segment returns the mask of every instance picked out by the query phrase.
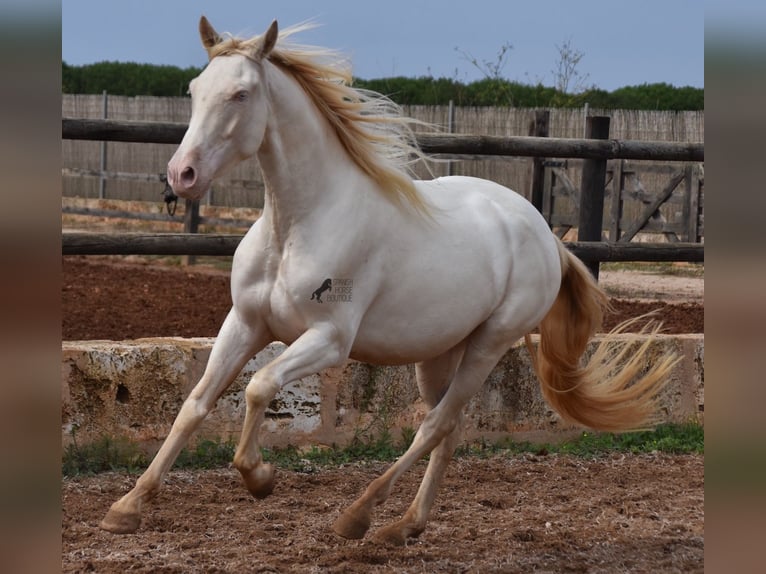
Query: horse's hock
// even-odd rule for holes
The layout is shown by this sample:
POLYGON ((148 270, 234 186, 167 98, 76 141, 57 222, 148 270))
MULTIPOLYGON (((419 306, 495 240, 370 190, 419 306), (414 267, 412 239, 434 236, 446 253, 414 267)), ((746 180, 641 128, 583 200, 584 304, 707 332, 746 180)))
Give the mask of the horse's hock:
MULTIPOLYGON (((213 344, 213 338, 180 339, 162 338, 122 342, 102 341, 64 342, 62 358, 62 440, 65 445, 75 440, 80 446, 109 436, 137 442, 153 452, 166 435, 183 401, 202 374, 213 344)), ((356 437, 372 440, 388 430, 396 439, 403 430, 417 429, 426 412, 419 398, 413 366, 384 367, 349 361, 343 368, 330 369, 286 386, 274 399, 267 410, 263 438, 266 446, 346 445, 356 437)), ((510 350, 491 373, 479 394, 468 404, 464 440, 493 439, 510 436, 518 440, 554 441, 579 430, 564 423, 543 401, 527 350, 521 345, 510 350)), ((661 413, 664 421, 702 421, 704 406, 704 335, 659 336, 650 356, 659 357, 669 348, 683 358, 673 371, 670 383, 661 396, 661 413)), ((198 432, 197 438, 238 440, 245 411, 244 388, 254 372, 278 356, 286 346, 273 343, 253 358, 221 398, 198 432)))

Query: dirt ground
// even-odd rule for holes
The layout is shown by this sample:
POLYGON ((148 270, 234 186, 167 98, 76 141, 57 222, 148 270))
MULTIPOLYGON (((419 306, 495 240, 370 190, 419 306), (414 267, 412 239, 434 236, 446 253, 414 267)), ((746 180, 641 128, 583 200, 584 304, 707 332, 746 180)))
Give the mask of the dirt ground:
MULTIPOLYGON (((65 479, 62 484, 62 572, 504 572, 704 572, 704 457, 699 455, 612 455, 589 459, 543 454, 518 456, 468 457, 454 460, 436 500, 427 531, 404 547, 390 547, 371 538, 375 528, 401 516, 414 494, 425 467, 422 462, 400 480, 387 503, 377 511, 370 534, 363 541, 346 541, 332 534, 332 520, 386 467, 382 463, 360 462, 337 469, 309 469, 301 473, 278 470, 276 491, 264 501, 250 497, 234 468, 205 471, 171 471, 159 496, 144 511, 144 522, 136 535, 111 535, 97 527, 112 502, 132 487, 137 477, 116 473, 65 479)), ((227 273, 208 269, 192 270, 102 258, 65 257, 62 266, 62 338, 67 339, 127 339, 148 336, 214 336, 230 305, 227 273)), ((620 274, 616 277, 601 276, 617 312, 607 318, 607 325, 657 308, 668 333, 703 332, 702 280, 667 281, 662 278, 620 274)))
MULTIPOLYGON (((146 510, 142 526, 135 535, 114 535, 100 530, 97 525, 112 502, 130 488, 136 478, 114 473, 63 481, 63 539, 62 572, 328 572, 341 573, 364 572, 590 572, 703 572, 704 530, 703 456, 633 455, 584 460, 561 455, 478 458, 461 458, 453 461, 436 501, 427 531, 404 547, 387 546, 369 536, 361 541, 345 541, 331 532, 332 521, 385 467, 377 462, 309 473, 279 472, 275 492, 264 501, 251 498, 234 469, 170 472, 162 492, 146 510)), ((371 531, 401 515, 415 492, 425 466, 421 463, 401 480, 387 503, 376 512, 371 531)))

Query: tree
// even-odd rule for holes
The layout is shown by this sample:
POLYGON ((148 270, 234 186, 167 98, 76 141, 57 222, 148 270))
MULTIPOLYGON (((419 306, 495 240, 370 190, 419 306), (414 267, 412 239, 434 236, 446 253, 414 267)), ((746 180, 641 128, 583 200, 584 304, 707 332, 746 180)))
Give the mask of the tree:
MULTIPOLYGON (((485 77, 481 80, 465 84, 453 78, 435 78, 431 76, 416 78, 398 77, 367 80, 355 78, 354 85, 385 94, 400 105, 445 105, 451 100, 458 106, 578 107, 586 102, 594 108, 615 109, 704 110, 704 89, 688 87, 678 88, 668 84, 647 84, 625 87, 609 92, 594 87, 582 89, 587 77, 577 71, 583 56, 567 42, 560 47, 561 72, 555 86, 544 86, 541 82, 531 83, 512 82, 502 77, 511 47, 508 43, 498 51, 495 61, 482 61, 472 58, 485 77)), ((83 66, 71 66, 62 61, 62 92, 77 94, 101 94, 104 90, 113 95, 186 96, 189 81, 200 73, 200 69, 129 63, 107 62, 83 66)))

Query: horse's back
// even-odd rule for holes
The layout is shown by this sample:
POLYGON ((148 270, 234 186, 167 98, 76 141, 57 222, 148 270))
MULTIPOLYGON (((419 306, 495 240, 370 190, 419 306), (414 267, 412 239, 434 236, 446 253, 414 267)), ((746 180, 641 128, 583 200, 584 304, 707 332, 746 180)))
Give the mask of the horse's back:
POLYGON ((454 212, 456 203, 462 218, 474 219, 478 231, 483 231, 488 224, 487 213, 491 212, 495 225, 502 226, 507 236, 507 244, 494 246, 507 253, 512 265, 527 262, 536 267, 544 266, 553 269, 555 276, 560 270, 557 241, 544 217, 526 198, 509 188, 489 180, 467 176, 449 176, 421 182, 422 190, 438 205, 446 205, 454 212), (460 206, 469 207, 479 202, 486 203, 492 207, 479 212, 467 213, 460 206))
POLYGON ((498 235, 491 238, 490 250, 509 254, 510 264, 528 259, 527 255, 536 255, 539 263, 547 263, 558 269, 559 263, 556 241, 546 221, 533 205, 521 195, 509 188, 489 180, 465 176, 449 176, 427 181, 418 182, 418 186, 434 207, 435 217, 447 228, 454 225, 473 228, 475 234, 485 235, 489 229, 498 235), (515 251, 523 245, 524 251, 515 251))
POLYGON ((426 180, 415 182, 420 190, 438 210, 444 208, 451 210, 481 198, 492 202, 498 207, 500 216, 512 223, 515 229, 520 230, 532 227, 545 240, 549 239, 544 231, 549 231, 547 224, 539 212, 522 196, 513 190, 493 181, 469 176, 446 176, 431 180, 426 180))

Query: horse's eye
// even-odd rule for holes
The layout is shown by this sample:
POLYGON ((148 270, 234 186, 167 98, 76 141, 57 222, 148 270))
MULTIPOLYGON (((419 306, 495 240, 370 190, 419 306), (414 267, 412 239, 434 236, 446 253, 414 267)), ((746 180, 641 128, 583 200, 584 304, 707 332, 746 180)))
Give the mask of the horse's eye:
POLYGON ((233 100, 239 102, 243 102, 247 100, 248 96, 249 95, 247 91, 243 90, 239 91, 234 94, 233 100))

